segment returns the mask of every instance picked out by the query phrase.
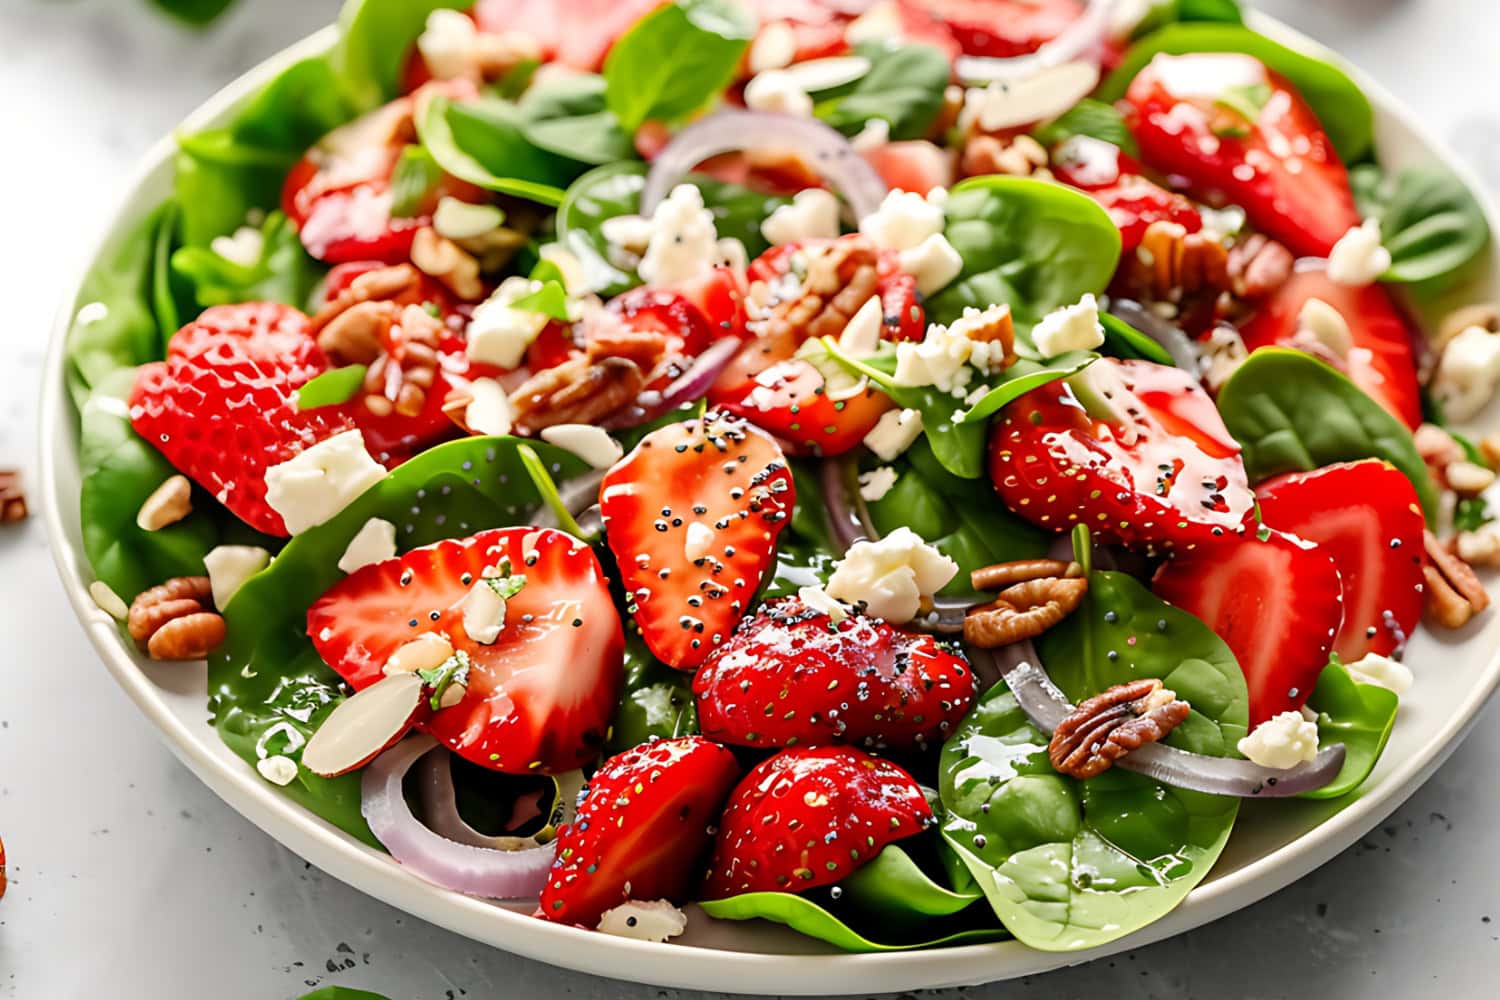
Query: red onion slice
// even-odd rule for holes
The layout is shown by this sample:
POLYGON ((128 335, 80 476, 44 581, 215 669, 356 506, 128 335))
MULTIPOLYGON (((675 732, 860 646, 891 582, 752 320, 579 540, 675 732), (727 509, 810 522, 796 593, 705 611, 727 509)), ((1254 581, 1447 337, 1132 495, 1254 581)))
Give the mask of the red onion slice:
POLYGON ((661 391, 649 390, 641 394, 635 404, 602 422, 601 426, 608 430, 622 430, 635 427, 655 419, 687 403, 703 398, 723 371, 744 346, 745 342, 735 337, 725 335, 697 356, 683 373, 661 391))
POLYGON ((725 109, 696 121, 676 136, 653 161, 641 195, 640 214, 649 216, 677 182, 704 161, 719 154, 755 148, 791 149, 801 154, 816 171, 844 196, 857 220, 875 212, 888 191, 882 179, 841 133, 817 119, 783 114, 725 109))
POLYGON ((819 481, 835 541, 845 550, 862 539, 878 540, 881 536, 875 528, 862 498, 852 486, 855 470, 851 458, 825 458, 819 465, 819 481))
POLYGON ((1099 49, 1109 25, 1116 0, 1090 0, 1086 9, 1067 29, 1032 53, 1008 58, 961 55, 955 62, 955 74, 961 80, 981 83, 996 80, 1010 80, 1031 76, 1042 70, 1084 58, 1097 64, 1099 49))
POLYGON ((363 771, 361 789, 361 811, 375 836, 396 860, 414 874, 441 887, 476 897, 508 899, 539 896, 555 855, 555 845, 543 845, 515 851, 498 850, 457 842, 428 829, 411 811, 403 793, 403 779, 414 763, 438 745, 430 736, 422 735, 403 741, 381 755, 363 771))
POLYGON ((457 807, 449 754, 445 748, 436 746, 421 756, 416 765, 417 790, 424 823, 433 832, 456 843, 478 848, 512 852, 536 846, 536 842, 529 837, 484 834, 472 827, 462 816, 457 807))
MULTIPOLYGON (((1198 754, 1153 742, 1123 756, 1115 765, 1139 773, 1163 783, 1194 791, 1245 798, 1287 797, 1322 787, 1332 781, 1343 767, 1345 748, 1341 743, 1321 750, 1314 760, 1289 769, 1267 768, 1247 760, 1198 754)), ((1025 641, 994 650, 966 647, 971 663, 980 679, 992 674, 1004 679, 1031 722, 1050 734, 1075 708, 1051 680, 1032 643, 1025 641)))

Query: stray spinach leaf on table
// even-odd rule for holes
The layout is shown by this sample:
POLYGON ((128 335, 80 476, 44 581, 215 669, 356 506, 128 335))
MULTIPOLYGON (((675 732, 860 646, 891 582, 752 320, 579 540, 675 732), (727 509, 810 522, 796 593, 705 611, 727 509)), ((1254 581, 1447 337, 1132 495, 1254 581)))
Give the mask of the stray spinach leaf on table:
POLYGON ((733 0, 678 0, 660 7, 637 22, 612 45, 604 66, 607 107, 616 115, 623 130, 632 134, 646 120, 676 121, 704 107, 729 85, 756 27, 754 14, 733 0))

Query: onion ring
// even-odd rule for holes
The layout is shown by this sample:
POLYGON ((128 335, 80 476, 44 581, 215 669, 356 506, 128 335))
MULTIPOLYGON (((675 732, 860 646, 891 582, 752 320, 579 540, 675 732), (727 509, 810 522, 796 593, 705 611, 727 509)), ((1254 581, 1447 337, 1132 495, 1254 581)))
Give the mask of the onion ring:
POLYGON ((745 342, 733 336, 725 336, 716 341, 694 359, 685 371, 661 391, 649 390, 643 392, 634 404, 602 422, 601 426, 607 430, 621 430, 635 427, 655 419, 686 403, 703 397, 728 365, 739 353, 745 342))

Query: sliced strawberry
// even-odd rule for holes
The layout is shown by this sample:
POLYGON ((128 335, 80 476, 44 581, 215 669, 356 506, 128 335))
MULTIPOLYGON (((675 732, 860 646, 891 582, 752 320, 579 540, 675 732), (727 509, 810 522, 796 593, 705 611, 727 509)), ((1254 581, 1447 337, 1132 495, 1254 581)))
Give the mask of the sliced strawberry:
POLYGON ((1297 710, 1306 701, 1326 664, 1344 614, 1339 571, 1329 553, 1312 544, 1271 529, 1223 539, 1177 555, 1159 568, 1152 586, 1159 597, 1201 619, 1226 643, 1235 656, 1248 684, 1251 728, 1281 712, 1297 710))
POLYGON ((1138 247, 1147 228, 1154 222, 1165 221, 1181 225, 1188 234, 1202 230, 1202 218, 1197 208, 1185 197, 1165 189, 1145 177, 1143 167, 1113 144, 1078 135, 1060 145, 1053 157, 1053 171, 1057 179, 1087 193, 1105 209, 1121 233, 1123 250, 1128 253, 1138 247))
POLYGON ((856 613, 835 622, 793 597, 764 604, 755 616, 745 620, 729 641, 712 652, 693 682, 702 733, 717 741, 755 747, 774 747, 859 744, 872 749, 920 750, 940 741, 965 713, 974 697, 974 678, 965 660, 929 635, 896 628, 881 620, 856 613))
POLYGON ((747 335, 746 322, 745 289, 739 276, 729 267, 720 266, 703 272, 697 277, 679 283, 672 289, 687 299, 707 320, 713 339, 728 335, 742 338, 747 335))
POLYGON ((1055 382, 1024 395, 1005 409, 990 439, 990 476, 998 493, 1012 511, 1044 527, 1059 532, 1084 522, 1102 539, 1152 548, 1186 548, 1241 531, 1254 506, 1239 447, 1225 427, 1213 403, 1190 372, 1146 362, 1105 359, 1094 362, 1080 386, 1096 386, 1083 399, 1070 381, 1055 382), (1088 409, 1108 408, 1110 412, 1099 416, 1088 409))
POLYGON ((786 443, 795 455, 835 456, 852 450, 873 430, 881 416, 895 405, 886 394, 867 384, 837 398, 828 391, 824 375, 810 363, 797 357, 776 363, 734 387, 718 382, 709 396, 717 406, 749 420, 786 443))
POLYGON ((482 31, 497 33, 519 31, 530 35, 540 43, 546 60, 559 62, 574 69, 598 72, 614 42, 639 20, 666 0, 477 0, 472 13, 482 31))
POLYGON ((926 7, 945 22, 964 52, 971 55, 1004 58, 1032 53, 1065 31, 1082 13, 1084 5, 1080 0, 926 0, 926 7))
POLYGON ((1360 223, 1345 168, 1315 115, 1289 82, 1249 55, 1200 53, 1178 56, 1159 54, 1136 77, 1127 91, 1127 120, 1148 166, 1183 178, 1200 199, 1217 204, 1221 199, 1244 207, 1250 222, 1301 255, 1326 256, 1341 235, 1360 223))
POLYGON ((399 648, 423 633, 438 632, 470 661, 462 699, 455 705, 435 711, 418 725, 457 753, 480 766, 511 773, 558 772, 574 769, 597 756, 623 686, 623 629, 600 564, 590 548, 565 533, 549 529, 516 527, 487 530, 463 539, 446 540, 358 570, 331 588, 308 611, 308 633, 322 658, 358 691, 382 679, 384 665, 399 648), (507 598, 503 626, 495 643, 481 644, 468 637, 461 605, 472 588, 508 561, 512 573, 525 576, 524 586, 507 598))
POLYGON ((585 329, 586 340, 601 332, 615 332, 621 325, 631 333, 661 336, 665 348, 654 355, 662 359, 651 373, 647 388, 661 390, 681 376, 695 357, 700 354, 717 338, 700 310, 686 296, 670 290, 641 287, 629 290, 611 300, 605 311, 618 322, 585 329))
POLYGON ((739 776, 740 768, 732 752, 697 735, 647 742, 606 760, 589 779, 574 820, 557 831, 558 856, 540 896, 540 915, 549 920, 594 928, 604 912, 631 899, 647 901, 665 899, 680 903, 687 899, 712 840, 712 830, 724 801, 739 776))
POLYGON ((1335 561, 1341 578, 1344 607, 1343 622, 1334 643, 1334 652, 1345 662, 1354 662, 1371 652, 1387 655, 1402 649, 1423 613, 1423 539, 1425 524, 1415 489, 1403 474, 1385 461, 1371 460, 1331 465, 1314 471, 1287 474, 1261 484, 1256 491, 1263 521, 1271 527, 1315 544, 1335 561))
POLYGON ((703 893, 705 899, 720 899, 751 892, 799 892, 840 881, 876 856, 887 844, 923 831, 934 823, 932 811, 917 783, 899 766, 850 747, 785 749, 756 766, 731 793, 722 818, 703 893))
POLYGON ((291 307, 260 303, 212 307, 172 337, 166 360, 141 367, 130 400, 131 422, 136 431, 182 472, 201 485, 240 518, 259 531, 284 537, 288 534, 282 518, 266 501, 265 471, 310 446, 354 426, 343 407, 327 407, 302 411, 297 408, 294 390, 327 369, 327 361, 307 329, 307 318, 291 307))
POLYGON ((727 641, 775 560, 775 542, 796 503, 793 480, 782 451, 774 440, 742 419, 712 410, 706 417, 654 430, 604 476, 600 493, 601 514, 635 620, 651 652, 674 668, 695 669, 713 648, 727 641))
POLYGON ((1305 349, 1311 346, 1326 360, 1345 371, 1357 385, 1413 430, 1422 422, 1421 402, 1410 326, 1385 287, 1375 284, 1359 287, 1338 284, 1328 278, 1323 263, 1304 259, 1289 278, 1241 327, 1241 334, 1248 349, 1277 345, 1305 349), (1343 315, 1349 329, 1352 348, 1346 357, 1334 356, 1299 331, 1301 310, 1310 298, 1319 298, 1343 315))
POLYGON ((903 190, 925 195, 935 188, 952 186, 955 166, 952 153, 927 140, 909 140, 887 143, 862 154, 889 188, 903 190))

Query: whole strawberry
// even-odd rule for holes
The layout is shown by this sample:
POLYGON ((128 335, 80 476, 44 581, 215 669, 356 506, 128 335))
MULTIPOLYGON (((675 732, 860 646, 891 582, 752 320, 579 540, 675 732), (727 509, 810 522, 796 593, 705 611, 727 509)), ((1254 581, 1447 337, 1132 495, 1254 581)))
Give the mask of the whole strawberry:
POLYGON ((693 680, 703 734, 718 741, 754 747, 777 747, 857 744, 871 748, 920 749, 940 740, 966 712, 975 694, 974 676, 963 657, 926 634, 908 631, 856 612, 836 622, 793 597, 764 604, 756 615, 744 621, 731 640, 712 652, 693 680))
POLYGON ((603 913, 629 899, 684 901, 712 837, 712 825, 740 770, 732 752, 696 735, 644 743, 605 761, 589 780, 573 822, 562 827, 557 837, 558 855, 540 896, 540 915, 551 921, 595 927, 603 913))
POLYGON ((904 770, 890 762, 847 747, 785 749, 759 764, 734 788, 724 811, 704 887, 703 898, 718 899, 759 891, 798 892, 838 882, 875 857, 889 843, 921 832, 935 821, 920 787, 904 770))

